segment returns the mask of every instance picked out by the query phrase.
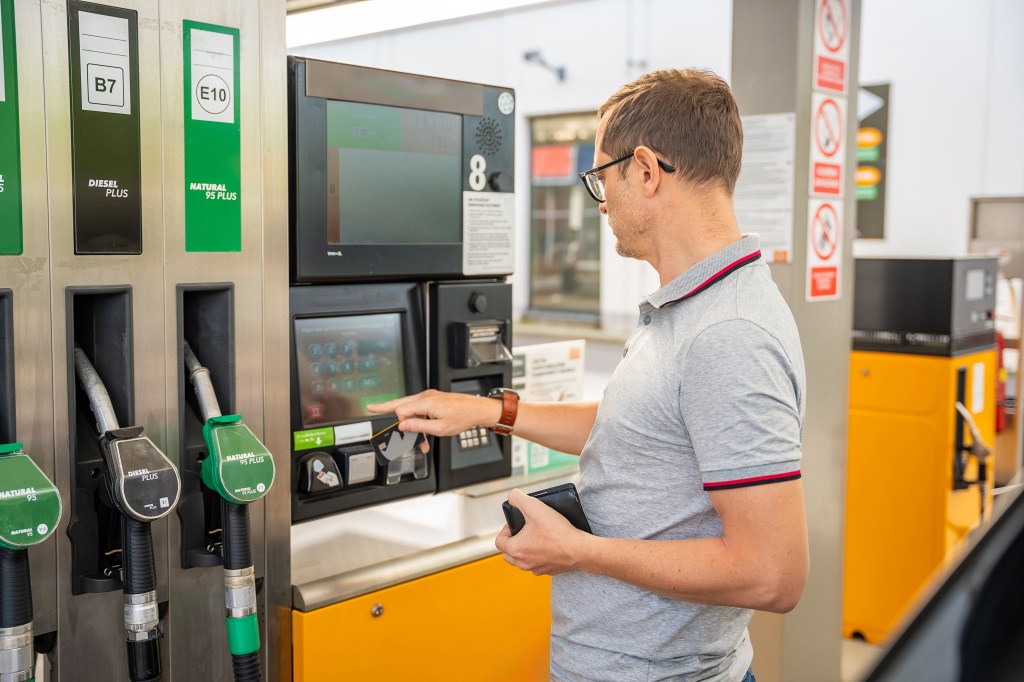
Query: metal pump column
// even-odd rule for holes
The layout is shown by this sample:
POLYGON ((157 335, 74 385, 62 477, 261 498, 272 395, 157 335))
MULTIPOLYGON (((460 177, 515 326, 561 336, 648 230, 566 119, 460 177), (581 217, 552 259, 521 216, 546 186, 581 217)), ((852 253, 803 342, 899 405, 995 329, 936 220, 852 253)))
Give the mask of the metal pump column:
POLYGON ((208 454, 202 465, 202 481, 221 496, 222 540, 227 631, 235 678, 239 682, 255 682, 261 679, 254 561, 250 529, 248 504, 260 498, 268 492, 274 480, 274 463, 269 451, 241 421, 241 415, 222 415, 210 377, 209 370, 201 364, 186 340, 184 344, 184 361, 199 404, 208 454))
POLYGON ((103 382, 83 350, 76 346, 74 352, 76 375, 87 395, 96 420, 100 443, 107 469, 106 476, 111 498, 121 515, 122 551, 122 575, 124 598, 124 620, 126 629, 129 676, 133 682, 152 682, 161 679, 158 623, 157 582, 153 553, 151 522, 164 516, 174 509, 180 495, 181 485, 177 469, 144 433, 143 427, 120 428, 108 393, 103 382))

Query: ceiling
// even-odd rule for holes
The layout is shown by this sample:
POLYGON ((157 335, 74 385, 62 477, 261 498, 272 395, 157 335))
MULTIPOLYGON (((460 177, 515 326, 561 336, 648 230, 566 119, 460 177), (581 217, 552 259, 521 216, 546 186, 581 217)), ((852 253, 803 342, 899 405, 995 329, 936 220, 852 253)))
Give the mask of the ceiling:
POLYGON ((369 0, 285 0, 286 14, 292 14, 310 10, 355 3, 356 2, 365 2, 369 0))

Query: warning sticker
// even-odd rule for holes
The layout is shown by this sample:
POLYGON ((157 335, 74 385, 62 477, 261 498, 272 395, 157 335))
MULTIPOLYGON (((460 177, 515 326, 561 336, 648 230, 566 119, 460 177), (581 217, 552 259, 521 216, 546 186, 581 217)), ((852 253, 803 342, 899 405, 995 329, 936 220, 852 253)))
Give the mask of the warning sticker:
POLYGON ((850 20, 847 7, 847 0, 818 0, 816 5, 814 50, 813 59, 815 72, 813 87, 846 95, 847 67, 849 52, 849 34, 850 20))
POLYGON ((812 100, 812 132, 810 182, 810 194, 842 197, 843 193, 846 129, 845 120, 846 98, 829 96, 813 93, 812 100))
POLYGON ((486 192, 463 192, 463 275, 509 274, 513 272, 514 240, 514 195, 510 193, 486 192))
POLYGON ((842 257, 842 217, 843 201, 815 199, 811 198, 808 204, 808 223, 807 273, 806 297, 808 301, 837 300, 841 297, 840 284, 842 257))

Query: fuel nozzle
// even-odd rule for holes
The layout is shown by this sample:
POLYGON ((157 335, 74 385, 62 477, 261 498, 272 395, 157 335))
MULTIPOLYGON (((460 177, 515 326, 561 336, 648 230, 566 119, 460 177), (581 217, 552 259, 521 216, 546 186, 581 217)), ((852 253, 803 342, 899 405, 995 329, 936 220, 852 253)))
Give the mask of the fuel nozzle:
POLYGON ((986 510, 986 497, 988 485, 988 463, 991 451, 983 440, 979 429, 971 413, 962 402, 957 401, 955 405, 957 412, 966 424, 971 435, 971 444, 963 446, 963 451, 977 459, 978 465, 977 477, 975 481, 964 481, 968 484, 978 484, 980 495, 980 511, 983 522, 986 510))
POLYGON ((122 577, 124 597, 124 620, 126 629, 129 676, 133 682, 152 682, 161 678, 159 647, 157 583, 153 551, 151 522, 169 514, 175 507, 180 496, 181 484, 177 468, 145 434, 142 426, 121 428, 105 386, 85 352, 76 345, 74 352, 76 375, 86 394, 96 420, 100 446, 106 467, 106 483, 110 496, 121 515, 122 559, 122 577))
POLYGON ((222 541, 226 614, 229 648, 232 655, 236 680, 260 680, 259 643, 254 563, 248 509, 248 504, 261 498, 269 491, 275 476, 275 468, 272 456, 268 449, 242 421, 241 415, 222 415, 208 369, 201 364, 187 341, 184 345, 184 360, 189 379, 196 394, 208 453, 202 464, 201 475, 204 485, 218 493, 221 499, 222 541))
POLYGON ((33 617, 28 548, 44 541, 53 533, 60 520, 62 509, 61 499, 56 488, 24 450, 20 443, 0 444, 0 680, 30 680, 34 677, 35 658, 33 646, 33 617))

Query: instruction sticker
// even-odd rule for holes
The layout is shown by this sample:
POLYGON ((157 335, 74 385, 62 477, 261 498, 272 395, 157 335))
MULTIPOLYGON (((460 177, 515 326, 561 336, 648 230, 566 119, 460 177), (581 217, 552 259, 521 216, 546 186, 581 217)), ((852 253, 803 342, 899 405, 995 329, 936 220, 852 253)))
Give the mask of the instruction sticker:
POLYGON ((812 133, 810 183, 810 194, 842 197, 845 178, 844 170, 846 150, 845 145, 847 134, 845 119, 846 98, 828 96, 813 92, 812 101, 812 133))
POLYGON ((514 256, 514 207, 515 195, 510 193, 482 192, 463 192, 463 275, 486 275, 509 274, 513 272, 514 256))
POLYGON ((793 208, 795 179, 796 115, 791 112, 784 113, 742 116, 742 123, 744 133, 741 170, 734 193, 734 205, 737 218, 744 232, 756 233, 760 236, 761 250, 769 262, 788 263, 793 253, 793 208))
POLYGON ((128 115, 132 113, 130 68, 131 64, 129 26, 129 21, 124 18, 83 11, 78 13, 81 90, 82 95, 81 106, 82 110, 128 115))

